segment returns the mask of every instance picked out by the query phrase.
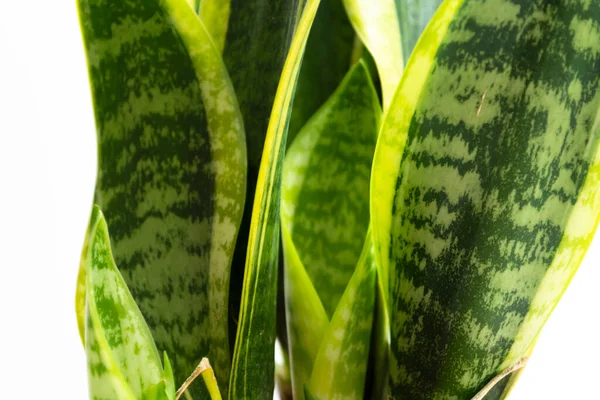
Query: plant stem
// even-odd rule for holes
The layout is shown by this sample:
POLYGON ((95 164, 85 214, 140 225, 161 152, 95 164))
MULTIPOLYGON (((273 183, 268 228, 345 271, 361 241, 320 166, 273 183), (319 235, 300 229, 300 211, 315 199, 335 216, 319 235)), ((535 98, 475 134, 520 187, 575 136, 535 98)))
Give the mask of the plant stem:
POLYGON ((193 372, 186 380, 178 390, 176 394, 176 399, 178 400, 182 395, 194 381, 198 376, 202 375, 202 377, 208 390, 212 400, 222 400, 222 399, 214 373, 214 372, 209 362, 208 358, 203 358, 197 368, 193 372))

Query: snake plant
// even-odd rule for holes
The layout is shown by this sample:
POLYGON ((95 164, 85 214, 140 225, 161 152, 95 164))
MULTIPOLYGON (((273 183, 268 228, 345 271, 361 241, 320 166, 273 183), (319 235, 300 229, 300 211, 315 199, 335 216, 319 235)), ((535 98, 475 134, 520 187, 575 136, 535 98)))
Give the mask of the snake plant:
POLYGON ((299 400, 362 399, 506 399, 531 354, 538 335, 582 261, 600 220, 600 3, 581 0, 77 0, 97 127, 98 169, 93 208, 85 238, 76 290, 76 313, 87 360, 90 399, 106 400, 247 399, 273 399, 276 375, 280 397, 299 400), (283 351, 282 363, 275 367, 275 340, 283 351))

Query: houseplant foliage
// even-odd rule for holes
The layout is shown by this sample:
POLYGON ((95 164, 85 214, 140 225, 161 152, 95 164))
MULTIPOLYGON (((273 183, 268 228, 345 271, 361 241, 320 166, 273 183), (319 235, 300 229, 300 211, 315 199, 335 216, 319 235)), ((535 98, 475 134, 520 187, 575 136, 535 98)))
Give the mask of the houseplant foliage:
POLYGON ((600 5, 584 0, 209 0, 77 0, 97 121, 98 173, 93 207, 81 260, 76 299, 77 318, 88 361, 90 399, 272 399, 275 378, 293 399, 499 399, 507 397, 528 357, 540 331, 582 261, 600 219, 600 5), (274 354, 277 331, 283 352, 282 371, 275 371, 274 354))

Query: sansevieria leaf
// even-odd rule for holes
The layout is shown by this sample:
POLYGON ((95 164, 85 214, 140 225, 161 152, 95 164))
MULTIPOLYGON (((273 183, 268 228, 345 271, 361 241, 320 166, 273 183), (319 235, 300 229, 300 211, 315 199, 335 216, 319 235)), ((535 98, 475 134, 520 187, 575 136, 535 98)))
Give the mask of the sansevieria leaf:
POLYGON ((402 45, 400 38, 400 29, 394 0, 343 0, 347 13, 356 33, 375 60, 381 81, 383 97, 384 111, 388 107, 402 75, 403 67, 402 45))
POLYGON ((233 338, 237 329, 237 323, 247 251, 248 237, 259 170, 269 122, 273 107, 276 93, 296 25, 299 12, 304 1, 295 0, 202 0, 200 8, 200 16, 222 55, 233 84, 244 121, 248 153, 248 164, 246 205, 232 266, 230 300, 230 333, 233 338))
POLYGON ((279 250, 279 217, 281 186, 281 176, 291 109, 297 80, 308 36, 319 5, 319 0, 308 0, 305 6, 292 42, 285 64, 277 91, 268 127, 253 206, 240 311, 231 376, 229 399, 268 399, 273 395, 274 375, 274 357, 277 281, 277 266, 279 250))
MULTIPOLYGON (((79 0, 80 17, 87 57, 95 111, 98 143, 98 173, 94 200, 102 209, 111 228, 113 254, 121 272, 153 335, 159 349, 168 352, 172 358, 177 383, 182 383, 203 356, 209 357, 214 366, 218 381, 226 392, 231 360, 227 318, 230 266, 245 199, 246 152, 242 120, 232 87, 218 52, 191 7, 183 0, 130 0, 113 3, 99 0, 79 0)), ((196 384, 190 389, 193 394, 206 393, 202 385, 196 384)))
POLYGON ((120 400, 124 399, 175 400, 175 389, 170 365, 165 355, 166 372, 163 370, 154 341, 141 313, 113 261, 106 222, 98 207, 94 207, 90 224, 89 245, 85 263, 86 275, 86 322, 85 337, 90 393, 90 398, 120 400))
POLYGON ((376 257, 389 276, 391 327, 391 397, 418 399, 447 398, 471 398, 499 373, 520 362, 527 355, 538 334, 577 269, 591 241, 600 216, 600 135, 598 130, 600 102, 600 4, 588 1, 486 0, 450 0, 443 3, 414 50, 398 90, 386 116, 379 139, 372 173, 371 202, 376 257))
POLYGON ((406 64, 420 36, 439 6, 443 0, 395 0, 397 9, 402 42, 403 58, 406 64))
POLYGON ((291 117, 287 143, 289 147, 300 130, 333 93, 351 67, 354 40, 355 35, 341 0, 322 0, 309 36, 298 82, 291 117))
POLYGON ((353 275, 338 305, 325 334, 313 366, 309 387, 310 391, 317 397, 323 399, 362 399, 364 394, 375 302, 376 289, 375 284, 376 275, 370 231, 366 238, 364 248, 353 275))
POLYGON ((369 176, 381 114, 377 96, 364 63, 359 61, 352 69, 332 96, 307 123, 288 150, 284 164, 281 215, 285 261, 285 282, 288 337, 290 344, 292 381, 295 398, 302 399, 303 386, 309 382, 310 375, 329 322, 356 269, 369 223, 369 176))

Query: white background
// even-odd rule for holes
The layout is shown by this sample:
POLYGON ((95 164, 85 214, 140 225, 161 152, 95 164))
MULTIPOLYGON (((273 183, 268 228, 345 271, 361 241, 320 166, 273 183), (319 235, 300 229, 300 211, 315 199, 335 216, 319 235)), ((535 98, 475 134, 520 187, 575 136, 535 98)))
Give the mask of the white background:
MULTIPOLYGON (((0 11, 0 365, 1 399, 86 399, 87 388, 84 354, 78 336, 74 313, 74 291, 81 244, 91 204, 95 174, 95 131, 85 63, 74 0, 32 2, 18 1, 2 1, 0 11)), ((597 384, 600 377, 599 311, 600 301, 600 240, 596 240, 586 259, 541 336, 532 358, 511 396, 512 400, 599 399, 597 384)))

